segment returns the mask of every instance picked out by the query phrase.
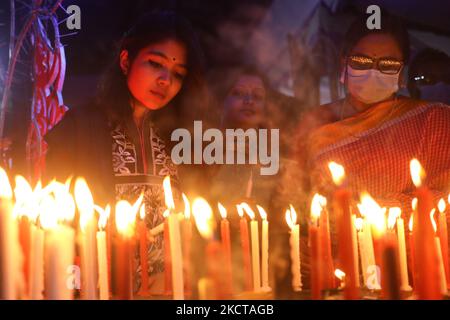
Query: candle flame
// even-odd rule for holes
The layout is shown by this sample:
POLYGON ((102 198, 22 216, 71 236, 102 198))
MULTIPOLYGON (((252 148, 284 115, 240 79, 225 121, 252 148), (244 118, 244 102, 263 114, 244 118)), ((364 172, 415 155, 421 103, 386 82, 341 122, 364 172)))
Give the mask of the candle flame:
POLYGON ((214 228, 213 229, 214 222, 213 217, 213 213, 212 209, 209 204, 205 199, 201 198, 195 198, 192 205, 192 210, 197 228, 200 234, 206 239, 210 240, 213 238, 213 234, 214 228))
POLYGON ((311 217, 313 221, 314 222, 318 220, 322 211, 325 207, 327 203, 327 202, 326 198, 317 193, 313 196, 313 197, 311 205, 311 217))
POLYGON ((438 231, 437 230, 437 226, 434 218, 434 213, 435 215, 436 210, 433 208, 430 213, 430 217, 434 232, 438 231))
POLYGON ((53 229, 57 228, 58 224, 58 216, 56 210, 55 202, 53 196, 49 194, 45 194, 42 198, 39 205, 40 215, 40 223, 42 227, 43 228, 47 230, 53 229))
POLYGON ((255 214, 253 210, 251 208, 246 202, 242 202, 240 205, 241 207, 248 216, 253 220, 255 219, 255 214))
POLYGON ((145 211, 145 206, 143 203, 140 207, 140 211, 139 209, 140 215, 140 219, 143 220, 145 219, 146 212, 145 211))
MULTIPOLYGON (((134 212, 135 219, 138 213, 139 212, 140 214, 140 210, 143 204, 144 197, 144 193, 142 191, 140 195, 138 198, 132 206, 132 212, 134 212)), ((144 216, 145 214, 145 207, 144 209, 144 216)))
POLYGON ((166 209, 163 213, 163 217, 166 218, 168 218, 170 214, 170 210, 168 209, 166 209))
POLYGON ((134 235, 134 226, 136 214, 133 209, 133 206, 129 202, 124 200, 121 200, 116 203, 115 217, 115 221, 117 230, 121 235, 125 237, 130 238, 134 235))
POLYGON ((9 180, 8 176, 6 172, 3 168, 0 167, 0 198, 3 198, 12 199, 13 195, 12 189, 9 180))
POLYGON ((98 226, 99 230, 101 230, 105 229, 107 222, 108 219, 110 215, 111 208, 109 204, 104 209, 97 205, 94 205, 95 212, 96 211, 97 211, 99 215, 98 226))
POLYGON ((388 229, 392 230, 394 227, 398 217, 399 219, 401 215, 401 209, 398 207, 391 207, 393 208, 389 208, 388 215, 388 229))
POLYGON ((413 211, 416 211, 417 209, 418 200, 415 196, 415 198, 413 198, 412 203, 412 207, 413 211))
POLYGON ((413 231, 413 215, 411 215, 409 221, 408 225, 410 233, 411 232, 413 231))
POLYGON ((329 162, 328 167, 331 173, 333 181, 337 186, 340 186, 342 184, 345 177, 345 171, 343 166, 335 162, 329 162))
POLYGON ((14 187, 15 202, 13 211, 13 215, 16 217, 27 216, 31 221, 36 221, 38 212, 34 202, 34 196, 33 191, 27 180, 21 176, 16 176, 15 179, 15 189, 14 187))
POLYGON ((297 222, 297 214, 295 210, 292 205, 290 205, 290 209, 287 209, 285 215, 286 221, 291 230, 296 226, 297 222))
POLYGON ((236 204, 237 211, 240 218, 243 218, 244 216, 244 211, 240 204, 238 204, 237 206, 236 204))
POLYGON ((447 200, 450 205, 450 192, 447 200))
POLYGON ((412 179, 415 186, 417 187, 421 186, 422 182, 422 181, 425 177, 425 172, 422 167, 420 163, 417 159, 412 159, 410 163, 410 170, 412 179))
POLYGON ((345 277, 345 273, 341 270, 340 269, 336 269, 334 273, 337 278, 342 281, 345 277))
POLYGON ((384 233, 386 229, 386 221, 385 216, 386 208, 381 208, 375 200, 367 193, 363 192, 361 195, 361 203, 357 205, 360 212, 374 228, 380 234, 384 233))
POLYGON ((189 220, 191 215, 190 203, 188 198, 187 197, 184 193, 182 193, 182 197, 184 204, 184 218, 187 220, 189 220))
MULTIPOLYGON (((55 181, 53 181, 52 184, 48 190, 52 190, 54 197, 55 201, 55 205, 58 210, 59 219, 62 221, 71 222, 75 217, 76 205, 73 197, 70 193, 65 184, 55 181)), ((92 217, 94 213, 93 202, 92 203, 92 217)), ((80 220, 81 222, 81 215, 80 220)))
POLYGON ((170 176, 166 176, 163 181, 163 187, 165 198, 165 204, 167 208, 173 210, 175 207, 172 191, 171 187, 170 176))
POLYGON ((267 220, 267 214, 264 208, 258 205, 256 205, 258 211, 260 215, 262 220, 267 220))
POLYGON ((218 205, 219 212, 222 218, 222 219, 226 219, 227 217, 227 211, 225 207, 219 202, 218 205))
POLYGON ((357 218, 354 220, 354 224, 357 231, 361 231, 363 227, 363 219, 361 218, 357 218))
POLYGON ((442 198, 441 198, 438 203, 438 208, 440 213, 444 213, 444 212, 446 208, 446 204, 444 199, 442 198))
POLYGON ((89 223, 94 217, 94 203, 92 195, 90 190, 84 178, 78 178, 75 183, 75 201, 80 213, 80 227, 82 232, 86 232, 86 228, 89 223))

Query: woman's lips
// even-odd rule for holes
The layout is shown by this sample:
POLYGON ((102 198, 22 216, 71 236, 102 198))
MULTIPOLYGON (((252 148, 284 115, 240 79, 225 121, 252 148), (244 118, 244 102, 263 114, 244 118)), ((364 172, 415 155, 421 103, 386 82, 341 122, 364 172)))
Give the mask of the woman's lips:
POLYGON ((150 90, 150 93, 162 100, 166 99, 165 98, 165 94, 161 92, 152 90, 150 90))
POLYGON ((255 114, 255 110, 251 109, 243 109, 239 112, 247 116, 251 116, 255 114))

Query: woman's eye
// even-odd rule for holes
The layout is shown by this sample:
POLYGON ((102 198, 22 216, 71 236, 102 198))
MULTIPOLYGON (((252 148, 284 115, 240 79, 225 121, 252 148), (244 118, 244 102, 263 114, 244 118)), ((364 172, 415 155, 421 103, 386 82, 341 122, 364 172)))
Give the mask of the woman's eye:
POLYGON ((240 97, 244 96, 244 92, 240 90, 235 89, 235 90, 232 91, 232 95, 236 97, 240 97))
POLYGON ((163 66, 159 63, 151 60, 149 60, 149 64, 154 67, 156 68, 160 68, 163 66))
POLYGON ((264 100, 265 97, 261 94, 255 94, 254 96, 255 100, 261 101, 264 100))
POLYGON ((174 75, 177 79, 182 80, 184 80, 185 76, 185 75, 178 72, 175 72, 174 75))

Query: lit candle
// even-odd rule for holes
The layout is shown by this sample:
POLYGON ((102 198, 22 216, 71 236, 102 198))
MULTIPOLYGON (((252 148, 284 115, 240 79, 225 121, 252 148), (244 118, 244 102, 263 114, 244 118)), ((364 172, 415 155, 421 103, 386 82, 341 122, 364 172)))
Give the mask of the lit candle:
POLYGON ((417 273, 415 272, 416 268, 415 254, 413 226, 414 222, 414 211, 416 210, 417 206, 417 198, 414 198, 413 203, 413 212, 410 217, 408 225, 408 230, 409 230, 408 234, 409 252, 410 263, 409 261, 410 271, 412 276, 412 280, 414 288, 415 292, 416 291, 417 277, 417 273), (415 202, 415 207, 414 205, 415 202))
POLYGON ((253 282, 253 291, 260 291, 261 287, 260 264, 259 240, 259 234, 258 223, 255 219, 255 214, 247 203, 241 203, 241 206, 251 219, 250 223, 251 235, 252 268, 253 282))
POLYGON ((364 235, 363 226, 364 222, 362 218, 356 218, 354 222, 356 231, 357 232, 357 236, 359 251, 360 258, 364 285, 368 284, 368 276, 367 271, 369 266, 368 257, 366 252, 364 235))
POLYGON ((147 249, 147 228, 145 218, 145 205, 141 205, 140 212, 140 221, 138 222, 139 236, 139 251, 140 255, 141 275, 141 284, 139 294, 145 296, 148 292, 148 272, 147 249))
MULTIPOLYGON (((447 294, 447 284, 444 265, 443 260, 442 254, 439 237, 436 235, 434 239, 435 240, 435 244, 438 257, 439 274, 440 282, 440 288, 441 292, 443 295, 447 294)), ((432 209, 432 212, 430 213, 430 217, 432 224, 434 232, 436 233, 437 229, 436 223, 434 219, 435 209, 432 209)))
POLYGON ((356 222, 355 224, 356 219, 356 215, 352 214, 351 216, 352 222, 352 241, 354 257, 355 265, 354 263, 354 268, 355 282, 357 287, 360 287, 359 270, 359 261, 358 246, 357 235, 356 222))
POLYGON ((309 226, 309 241, 310 245, 311 267, 311 297, 316 300, 321 299, 322 286, 322 282, 321 278, 322 274, 320 257, 321 259, 319 228, 318 224, 320 216, 322 209, 320 202, 320 198, 315 196, 312 201, 311 208, 311 222, 309 226))
POLYGON ((170 246, 169 225, 168 218, 170 214, 170 210, 166 209, 163 214, 164 220, 163 226, 164 246, 164 268, 165 290, 165 295, 173 295, 172 284, 172 270, 171 255, 170 246))
POLYGON ((232 290, 232 261, 231 250, 230 231, 229 222, 227 219, 227 212, 225 207, 220 203, 218 203, 219 212, 222 218, 221 223, 221 237, 223 250, 225 257, 226 269, 226 275, 225 275, 227 279, 226 283, 227 287, 227 291, 231 294, 232 290))
POLYGON ((432 195, 426 186, 422 185, 422 181, 425 175, 424 171, 418 160, 414 159, 410 163, 411 176, 414 184, 417 187, 416 194, 418 201, 418 207, 414 219, 415 223, 414 230, 415 258, 417 262, 416 266, 417 278, 417 284, 415 284, 419 299, 438 299, 442 298, 440 287, 439 274, 439 267, 437 263, 438 257, 435 244, 434 246, 434 234, 429 215, 433 207, 432 199, 432 195))
MULTIPOLYGON (((363 224, 364 246, 365 254, 367 258, 367 268, 363 272, 367 277, 374 269, 377 270, 375 259, 374 249, 373 244, 373 239, 370 224, 367 219, 363 219, 363 224)), ((366 286, 370 289, 375 290, 381 290, 380 280, 377 273, 377 277, 371 277, 372 282, 365 282, 366 286)))
POLYGON ((447 287, 450 288, 450 277, 449 270, 448 247, 448 236, 447 225, 446 212, 445 214, 446 209, 446 205, 444 199, 440 199, 438 206, 439 211, 438 220, 438 233, 440 241, 440 245, 442 253, 443 261, 447 283, 447 287))
POLYGON ((30 268, 30 299, 35 300, 39 300, 43 299, 44 281, 44 233, 42 229, 37 226, 34 223, 31 227, 31 235, 30 268))
POLYGON ((51 187, 54 189, 54 196, 48 194, 44 194, 40 204, 40 222, 45 231, 44 250, 44 269, 45 297, 49 300, 68 300, 73 299, 73 288, 67 285, 67 271, 74 263, 75 231, 69 225, 72 221, 75 215, 75 203, 71 195, 58 184, 54 182, 51 187))
POLYGON ((170 177, 166 176, 164 179, 163 184, 166 206, 170 213, 167 219, 168 221, 171 263, 172 271, 172 280, 173 300, 184 300, 184 287, 183 264, 180 229, 179 214, 173 212, 175 208, 170 181, 170 177))
POLYGON ((94 202, 90 191, 84 179, 77 179, 75 185, 75 200, 80 213, 80 228, 82 235, 82 241, 81 248, 82 252, 81 257, 82 266, 81 270, 82 284, 82 290, 83 298, 89 300, 93 300, 97 299, 97 285, 98 281, 97 270, 98 270, 97 263, 96 232, 97 227, 94 217, 94 202))
POLYGON ((337 218, 339 245, 339 255, 343 270, 346 275, 345 280, 345 284, 344 295, 346 299, 359 299, 359 294, 356 283, 355 266, 356 261, 355 260, 352 232, 353 227, 350 210, 350 205, 351 195, 349 191, 341 187, 345 177, 345 172, 342 166, 333 162, 329 162, 329 168, 334 182, 339 188, 334 192, 335 210, 337 218))
POLYGON ((20 246, 19 242, 17 221, 13 215, 13 195, 10 183, 7 175, 3 168, 0 168, 0 252, 2 256, 0 262, 0 299, 6 299, 10 300, 17 299, 18 294, 17 289, 17 280, 22 266, 17 265, 18 254, 20 254, 20 246))
POLYGON ((183 225, 183 240, 184 248, 183 253, 185 272, 185 281, 186 295, 190 297, 192 293, 191 284, 191 250, 192 232, 192 228, 190 208, 190 204, 188 199, 186 195, 182 192, 182 197, 184 204, 184 217, 182 227, 183 225))
POLYGON ((112 275, 112 288, 114 298, 121 300, 130 300, 133 298, 132 287, 132 249, 133 247, 132 243, 134 238, 135 220, 136 214, 133 210, 133 207, 128 201, 121 200, 116 203, 115 216, 115 222, 117 231, 115 239, 113 239, 113 253, 112 258, 113 262, 112 275))
POLYGON ((271 291, 269 283, 269 256, 268 252, 269 248, 269 235, 268 231, 269 227, 269 223, 267 220, 267 214, 265 210, 261 206, 257 205, 257 208, 262 220, 262 227, 261 250, 261 261, 262 287, 261 289, 266 292, 271 291))
POLYGON ((382 297, 393 300, 399 300, 401 297, 400 293, 401 281, 401 275, 399 269, 399 263, 398 256, 399 258, 397 238, 394 229, 398 217, 400 216, 401 212, 400 208, 389 208, 387 223, 387 228, 383 237, 383 250, 381 274, 382 280, 382 297))
POLYGON ((241 205, 237 205, 237 210, 240 217, 240 237, 241 241, 242 253, 244 268, 244 287, 246 291, 252 291, 252 284, 251 261, 250 251, 249 238, 247 221, 244 215, 244 211, 241 205))
POLYGON ((96 209, 99 213, 98 230, 96 234, 97 246, 98 271, 99 279, 99 296, 100 300, 109 300, 109 284, 108 273, 107 250, 106 235, 105 228, 107 224, 110 213, 110 206, 108 205, 104 210, 96 206, 96 209))
POLYGON ((292 283, 292 287, 294 291, 302 291, 301 267, 300 254, 300 231, 299 226, 297 223, 297 214, 293 206, 291 204, 289 209, 287 210, 285 214, 286 221, 290 229, 290 253, 291 261, 292 283))
POLYGON ((39 214, 39 205, 40 195, 42 188, 41 182, 38 183, 34 191, 23 176, 16 176, 16 183, 14 191, 15 199, 14 211, 16 215, 21 217, 20 235, 20 239, 25 257, 24 271, 26 282, 28 297, 34 300, 39 300, 43 298, 43 261, 44 239, 44 233, 36 224, 39 214))
POLYGON ((375 276, 370 277, 371 281, 365 283, 369 289, 377 290, 381 289, 381 277, 383 262, 382 263, 383 247, 383 237, 386 227, 385 208, 381 208, 371 196, 366 193, 361 193, 361 201, 358 205, 359 210, 364 218, 364 232, 365 238, 364 245, 368 259, 369 270, 364 270, 366 274, 375 272, 375 276))
MULTIPOLYGON (((408 273, 407 258, 406 247, 405 234, 404 225, 404 221, 401 217, 401 209, 397 208, 399 211, 397 220, 396 225, 397 223, 397 234, 398 248, 400 268, 401 290, 404 291, 411 291, 412 289, 409 284, 408 273)), ((393 208, 389 209, 392 210, 393 208)))
POLYGON ((207 202, 207 201, 202 198, 197 198, 193 201, 192 210, 197 228, 202 237, 207 240, 206 255, 207 275, 199 281, 199 296, 203 299, 209 299, 213 298, 222 300, 225 299, 230 299, 230 292, 226 292, 224 284, 224 262, 223 247, 219 242, 214 239, 215 222, 213 216, 212 209, 207 202))
POLYGON ((23 274, 25 283, 24 284, 26 293, 29 293, 30 277, 29 271, 30 269, 30 257, 31 227, 30 216, 32 213, 28 210, 26 203, 33 199, 33 190, 24 177, 20 176, 15 176, 15 183, 16 181, 14 192, 15 198, 14 211, 14 215, 18 220, 19 239, 21 250, 23 257, 22 274, 23 274))
POLYGON ((322 278, 323 284, 323 288, 336 288, 336 284, 334 272, 334 265, 331 250, 330 230, 329 225, 328 212, 326 208, 327 203, 327 199, 320 195, 320 200, 322 211, 320 215, 319 224, 319 230, 321 247, 321 251, 323 264, 322 263, 323 274, 322 278))

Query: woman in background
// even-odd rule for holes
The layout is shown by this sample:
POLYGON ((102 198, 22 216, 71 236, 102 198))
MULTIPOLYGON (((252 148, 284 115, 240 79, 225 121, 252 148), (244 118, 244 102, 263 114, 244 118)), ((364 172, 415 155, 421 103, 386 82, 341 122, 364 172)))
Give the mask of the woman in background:
MULTIPOLYGON (((359 18, 352 24, 345 37, 341 58, 341 82, 346 88, 346 97, 338 101, 317 107, 305 114, 299 126, 297 138, 295 142, 295 156, 301 165, 297 168, 303 184, 300 190, 305 207, 309 209, 312 196, 317 192, 331 199, 335 187, 327 165, 331 161, 339 163, 345 168, 346 186, 353 194, 355 202, 359 200, 360 192, 367 191, 383 207, 401 207, 407 222, 412 211, 411 203, 415 189, 410 174, 410 162, 414 157, 419 160, 427 174, 426 184, 432 190, 437 205, 437 199, 448 196, 450 175, 450 107, 442 103, 430 102, 399 96, 398 91, 403 82, 405 66, 409 58, 409 42, 407 32, 400 21, 383 13, 381 29, 370 30, 366 26, 366 17, 359 18)), ((330 225, 334 250, 336 250, 337 238, 335 232, 336 216, 330 211, 330 225)), ((306 209, 303 221, 307 221, 310 210, 306 209)), ((306 257, 301 263, 309 264, 306 257)))

